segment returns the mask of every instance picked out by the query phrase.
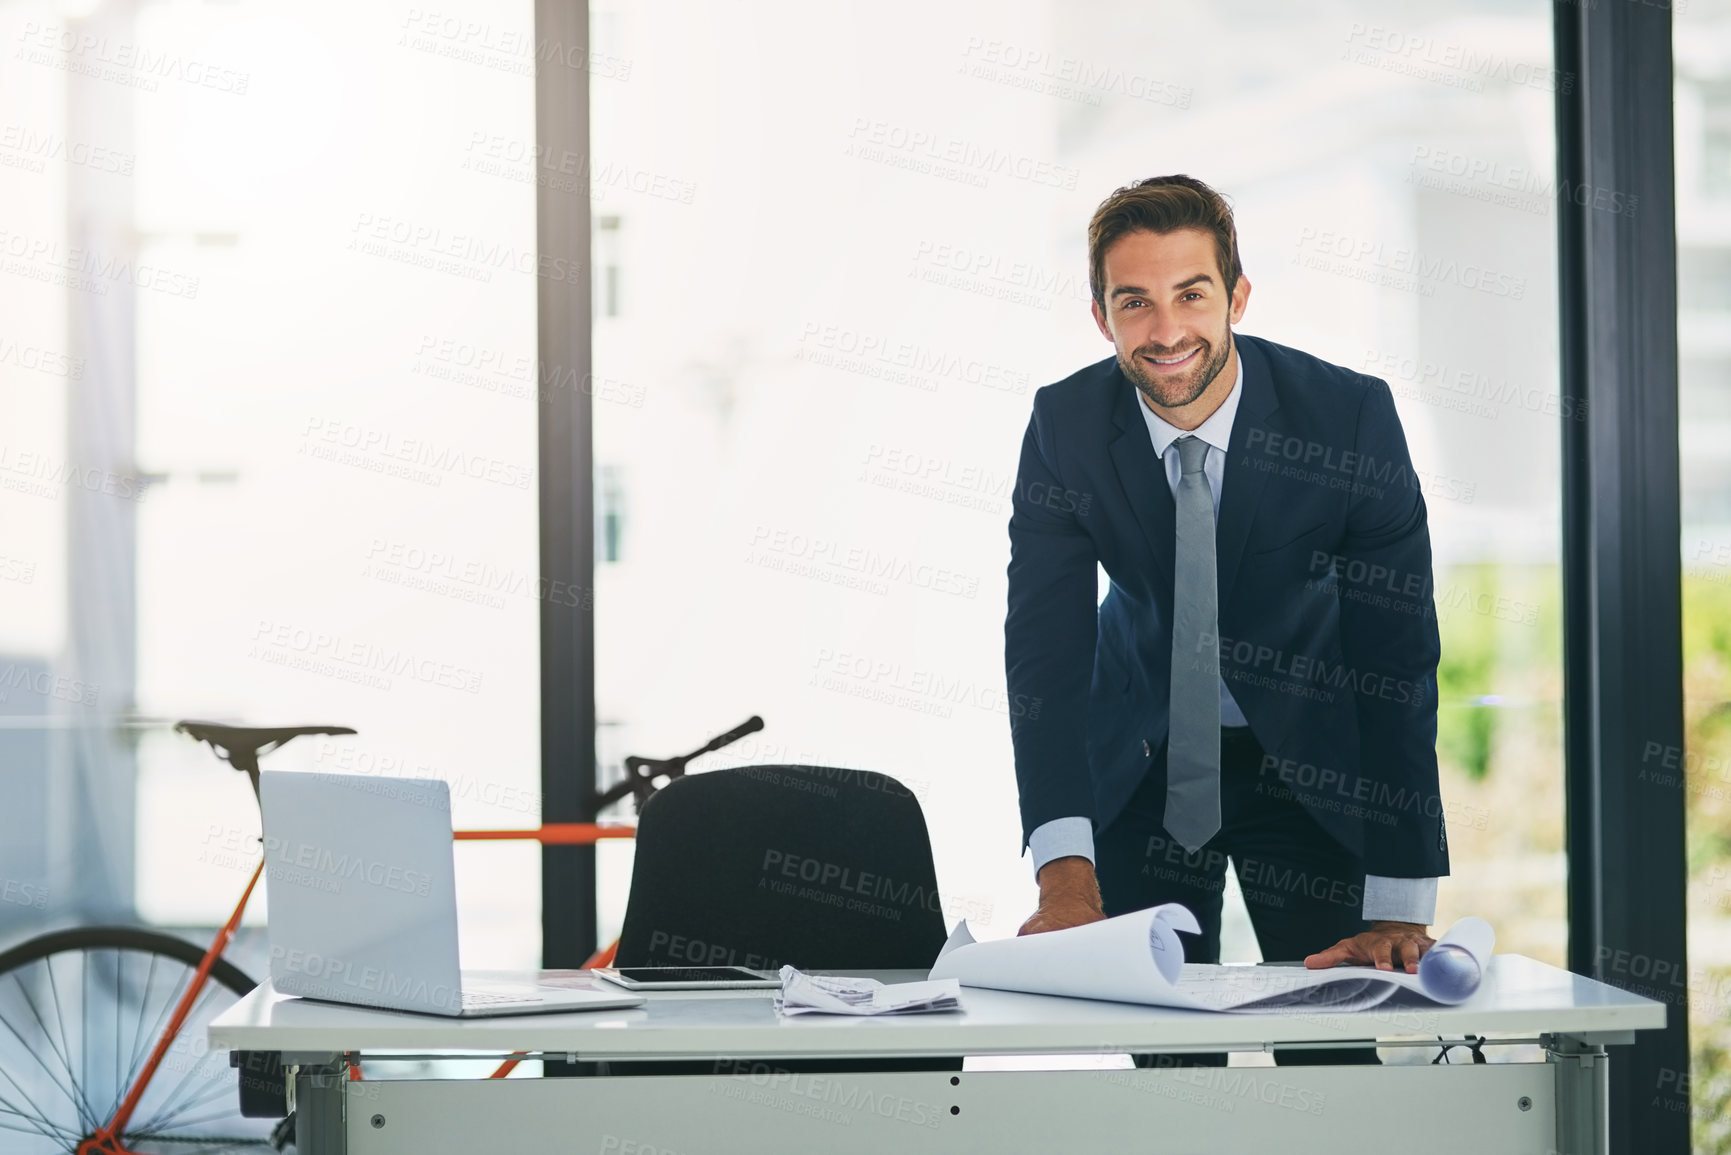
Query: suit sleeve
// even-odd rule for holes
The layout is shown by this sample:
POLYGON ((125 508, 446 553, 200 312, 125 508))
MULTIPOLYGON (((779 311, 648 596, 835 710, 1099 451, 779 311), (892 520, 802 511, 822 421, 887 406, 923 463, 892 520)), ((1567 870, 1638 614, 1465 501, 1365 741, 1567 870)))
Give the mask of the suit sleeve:
POLYGON ((1048 392, 1039 391, 1022 447, 1009 524, 1008 609, 1005 625, 1006 682, 1024 845, 1032 831, 1050 820, 1071 817, 1094 819, 1095 811, 1087 758, 1087 714, 1097 631, 1097 551, 1081 520, 1093 497, 1066 487, 1053 463, 1048 392))
POLYGON ((1369 874, 1395 878, 1427 878, 1449 874, 1436 754, 1439 639, 1432 592, 1432 563, 1426 508, 1390 391, 1383 381, 1373 380, 1360 411, 1354 447, 1359 456, 1341 551, 1340 633, 1345 661, 1354 674, 1360 743, 1360 769, 1365 811, 1365 868, 1369 874))

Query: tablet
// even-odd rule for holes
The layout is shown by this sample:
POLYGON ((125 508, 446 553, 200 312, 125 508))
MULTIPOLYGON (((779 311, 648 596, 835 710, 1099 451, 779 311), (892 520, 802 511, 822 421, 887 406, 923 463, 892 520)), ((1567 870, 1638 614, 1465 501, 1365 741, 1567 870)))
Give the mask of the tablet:
POLYGON ((686 966, 682 967, 657 967, 595 968, 594 974, 618 985, 633 990, 685 990, 779 988, 781 983, 777 973, 732 966, 686 966))

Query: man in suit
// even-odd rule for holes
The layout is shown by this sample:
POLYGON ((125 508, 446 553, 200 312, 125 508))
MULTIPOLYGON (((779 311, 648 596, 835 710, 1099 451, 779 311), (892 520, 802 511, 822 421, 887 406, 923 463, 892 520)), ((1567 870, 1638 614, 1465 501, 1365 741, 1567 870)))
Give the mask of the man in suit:
POLYGON ((1122 187, 1098 208, 1088 229, 1093 317, 1115 354, 1037 392, 1022 449, 1013 506, 1005 638, 1009 700, 1032 704, 1011 719, 1023 830, 1041 895, 1021 934, 1061 929, 1165 902, 1183 902, 1197 917, 1203 933, 1182 936, 1191 961, 1217 962, 1226 864, 1235 869, 1264 958, 1324 967, 1345 963, 1416 970, 1448 860, 1435 754, 1437 638, 1426 508, 1387 384, 1276 343, 1233 333, 1249 302, 1230 208, 1212 188, 1187 176, 1165 176, 1122 187), (1097 565, 1111 581, 1099 600, 1097 565))

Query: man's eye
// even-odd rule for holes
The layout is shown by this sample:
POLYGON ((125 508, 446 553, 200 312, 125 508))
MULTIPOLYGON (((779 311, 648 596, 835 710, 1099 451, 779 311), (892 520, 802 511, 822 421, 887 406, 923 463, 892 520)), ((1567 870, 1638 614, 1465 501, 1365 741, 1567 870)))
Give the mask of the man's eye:
POLYGON ((1144 303, 1136 300, 1126 301, 1123 307, 1127 309, 1135 306, 1139 306, 1144 303))
POLYGON ((1185 299, 1194 299, 1198 300, 1202 299, 1202 295, 1199 293, 1193 292, 1185 295, 1185 299))

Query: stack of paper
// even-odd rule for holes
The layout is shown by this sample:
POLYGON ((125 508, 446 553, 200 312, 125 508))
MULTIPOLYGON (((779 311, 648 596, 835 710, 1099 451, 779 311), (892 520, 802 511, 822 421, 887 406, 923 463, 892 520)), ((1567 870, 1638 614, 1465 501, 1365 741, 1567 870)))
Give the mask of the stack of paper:
POLYGON ((1199 932, 1194 915, 1180 904, 1168 904, 1069 929, 995 941, 975 942, 964 923, 959 924, 928 977, 953 979, 967 986, 1215 1011, 1272 1012, 1293 1009, 1351 1011, 1377 1005, 1400 992, 1438 1003, 1460 1003, 1477 991, 1485 976, 1494 943, 1492 928, 1480 917, 1459 919, 1421 959, 1417 974, 1358 966, 1316 970, 1288 967, 1223 966, 1186 963, 1177 931, 1199 932))
POLYGON ((955 1010, 960 1008, 959 983, 954 979, 894 984, 885 984, 869 978, 805 974, 790 965, 780 969, 782 987, 775 997, 776 1010, 785 1015, 820 1013, 855 1015, 883 1015, 955 1010))

